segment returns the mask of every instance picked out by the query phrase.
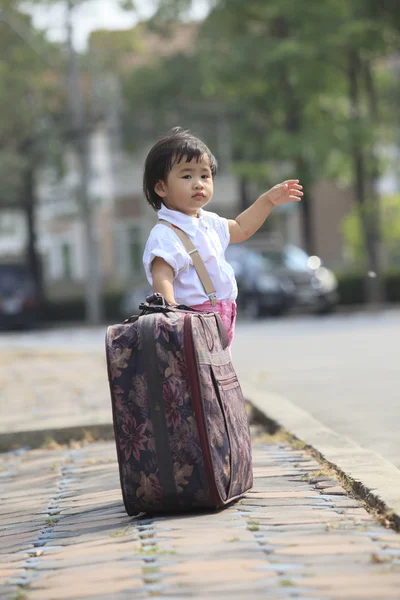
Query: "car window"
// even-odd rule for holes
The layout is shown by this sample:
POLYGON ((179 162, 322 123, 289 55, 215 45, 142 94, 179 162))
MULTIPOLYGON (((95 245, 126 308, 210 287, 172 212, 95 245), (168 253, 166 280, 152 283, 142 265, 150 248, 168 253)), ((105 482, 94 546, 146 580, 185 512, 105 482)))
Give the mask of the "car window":
POLYGON ((238 246, 232 246, 227 249, 226 254, 226 259, 234 269, 236 276, 243 275, 246 273, 255 273, 271 269, 271 265, 267 259, 265 259, 263 255, 249 249, 238 246))
POLYGON ((285 266, 285 264, 286 258, 284 253, 280 251, 266 250, 262 252, 263 257, 267 260, 269 264, 275 267, 280 267, 285 266))
POLYGON ((288 245, 282 250, 266 250, 262 252, 263 256, 275 267, 286 268, 293 271, 309 271, 308 262, 309 257, 305 251, 298 247, 293 245, 288 245))
POLYGON ((34 283, 32 277, 27 271, 13 267, 0 266, 0 294, 13 293, 17 291, 25 293, 33 293, 34 289, 34 283))
POLYGON ((303 271, 308 270, 308 260, 309 258, 306 252, 305 252, 300 248, 290 245, 285 248, 284 255, 284 263, 286 267, 292 270, 299 271, 303 271))

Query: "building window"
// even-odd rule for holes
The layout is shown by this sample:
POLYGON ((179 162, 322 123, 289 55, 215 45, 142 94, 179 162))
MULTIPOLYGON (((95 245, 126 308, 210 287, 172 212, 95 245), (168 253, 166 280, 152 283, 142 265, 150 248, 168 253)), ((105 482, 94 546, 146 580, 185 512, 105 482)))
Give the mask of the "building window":
POLYGON ((0 216, 0 234, 6 236, 15 236, 18 232, 17 218, 14 217, 14 215, 5 214, 0 216))

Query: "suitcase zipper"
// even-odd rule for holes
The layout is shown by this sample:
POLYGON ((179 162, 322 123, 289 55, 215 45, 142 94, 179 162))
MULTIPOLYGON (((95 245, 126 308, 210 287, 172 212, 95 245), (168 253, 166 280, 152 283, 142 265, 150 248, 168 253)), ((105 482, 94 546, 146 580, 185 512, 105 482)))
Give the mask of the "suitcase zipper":
POLYGON ((185 315, 184 324, 184 342, 185 356, 188 373, 188 377, 194 411, 199 434, 199 438, 203 453, 207 478, 211 500, 217 507, 221 506, 223 502, 218 491, 215 480, 208 437, 200 392, 200 385, 195 355, 191 326, 191 315, 185 315))

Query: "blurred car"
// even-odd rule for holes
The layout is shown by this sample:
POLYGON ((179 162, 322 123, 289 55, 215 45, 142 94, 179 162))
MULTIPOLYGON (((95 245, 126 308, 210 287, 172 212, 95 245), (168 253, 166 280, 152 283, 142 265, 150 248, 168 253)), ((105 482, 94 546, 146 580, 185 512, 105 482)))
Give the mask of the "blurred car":
POLYGON ((324 266, 320 258, 316 256, 310 256, 298 246, 288 244, 280 249, 274 248, 261 251, 263 257, 267 259, 272 266, 273 272, 282 276, 288 277, 294 285, 294 307, 307 307, 319 313, 327 313, 333 311, 339 301, 338 284, 335 274, 324 266))
POLYGON ((40 303, 36 285, 33 276, 24 266, 15 264, 0 264, 0 326, 4 328, 23 327, 30 327, 38 322, 40 315, 40 303))
POLYGON ((250 318, 257 318, 266 314, 278 316, 286 312, 293 305, 295 287, 290 278, 285 275, 275 272, 270 262, 259 253, 242 245, 230 245, 225 252, 226 259, 231 265, 234 270, 239 292, 237 301, 240 314, 250 318))
MULTIPOLYGON (((253 319, 269 314, 276 316, 283 314, 294 304, 294 298, 295 286, 288 277, 274 272, 272 264, 259 253, 242 245, 230 245, 227 250, 225 255, 228 263, 233 267, 238 285, 239 294, 237 301, 240 315, 253 319)), ((121 303, 121 314, 126 318, 139 312, 139 306, 152 291, 150 286, 142 286, 126 292, 121 303)))
POLYGON ((152 294, 151 286, 143 286, 129 290, 125 293, 122 299, 120 309, 123 319, 128 318, 131 316, 136 315, 140 313, 139 306, 142 303, 146 301, 146 297, 152 294))

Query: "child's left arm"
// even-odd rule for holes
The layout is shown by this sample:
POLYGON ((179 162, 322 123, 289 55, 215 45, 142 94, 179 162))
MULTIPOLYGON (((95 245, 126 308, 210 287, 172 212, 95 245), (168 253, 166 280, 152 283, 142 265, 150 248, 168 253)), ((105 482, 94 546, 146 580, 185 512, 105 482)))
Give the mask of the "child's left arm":
POLYGON ((229 220, 230 243, 237 243, 242 242, 248 239, 259 229, 271 212, 274 207, 293 201, 300 201, 303 195, 302 188, 298 180, 288 180, 275 186, 263 194, 247 209, 243 212, 234 220, 229 220))

